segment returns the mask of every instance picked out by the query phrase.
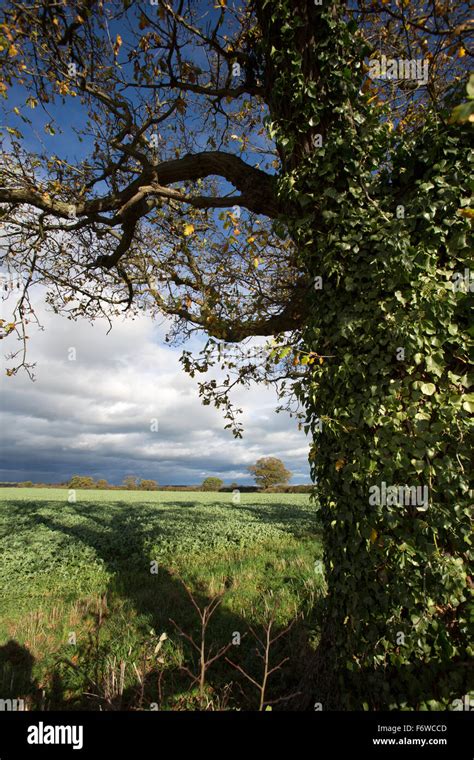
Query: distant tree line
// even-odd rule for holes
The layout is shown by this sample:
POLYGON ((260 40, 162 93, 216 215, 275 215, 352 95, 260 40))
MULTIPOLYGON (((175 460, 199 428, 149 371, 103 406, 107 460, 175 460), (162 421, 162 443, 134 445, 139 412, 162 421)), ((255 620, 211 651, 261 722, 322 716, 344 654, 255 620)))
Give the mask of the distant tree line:
POLYGON ((288 482, 293 475, 277 457, 262 457, 254 464, 247 468, 254 478, 257 486, 239 486, 235 481, 226 487, 221 478, 214 476, 206 477, 200 485, 183 486, 179 485, 159 486, 157 481, 153 479, 142 479, 134 475, 126 475, 119 486, 112 485, 104 478, 95 479, 91 476, 83 475, 73 475, 69 481, 58 484, 33 484, 30 480, 18 483, 0 483, 0 487, 4 486, 31 487, 64 487, 74 489, 127 490, 153 491, 162 490, 184 490, 188 491, 197 490, 211 492, 240 490, 244 492, 248 492, 264 490, 268 492, 299 493, 311 492, 312 485, 303 485, 289 486, 288 482))
POLYGON ((96 482, 92 476, 74 475, 66 485, 72 489, 111 489, 144 490, 149 491, 158 490, 158 484, 156 480, 150 479, 141 479, 132 475, 128 475, 124 477, 121 486, 114 486, 108 483, 107 479, 98 479, 96 482))

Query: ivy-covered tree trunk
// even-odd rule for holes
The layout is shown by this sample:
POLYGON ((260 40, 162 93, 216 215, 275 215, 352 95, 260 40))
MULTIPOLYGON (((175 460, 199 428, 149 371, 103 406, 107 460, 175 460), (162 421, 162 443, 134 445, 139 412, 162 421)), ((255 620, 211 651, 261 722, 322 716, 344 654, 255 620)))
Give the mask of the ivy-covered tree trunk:
POLYGON ((467 321, 470 298, 468 224, 462 210, 469 202, 468 127, 450 126, 429 115, 422 134, 395 137, 361 91, 363 47, 339 12, 302 1, 265 4, 260 20, 267 33, 273 93, 271 128, 280 148, 286 173, 279 190, 292 209, 289 224, 303 263, 313 278, 303 348, 313 357, 310 373, 298 392, 306 406, 308 429, 315 436, 310 457, 323 526, 328 593, 311 698, 325 709, 444 709, 473 689, 469 624, 471 526, 468 499, 469 450, 468 437, 473 398, 468 352, 474 335, 467 321))
MULTIPOLYGON (((302 390, 313 435, 312 463, 324 528, 328 590, 326 625, 320 652, 324 664, 342 677, 320 701, 353 708, 444 707, 473 688, 468 631, 470 524, 469 499, 469 418, 473 408, 472 377, 469 373, 468 290, 463 275, 469 264, 465 225, 457 212, 468 195, 467 143, 449 130, 438 133, 428 128, 424 145, 420 142, 412 159, 421 163, 423 178, 416 182, 408 170, 397 198, 403 202, 404 219, 387 221, 368 206, 362 220, 359 207, 346 231, 347 249, 333 248, 341 266, 338 274, 316 266, 323 287, 314 293, 313 309, 305 336, 308 349, 331 356, 314 372, 311 383, 302 390)), ((386 215, 395 212, 386 205, 386 215)))

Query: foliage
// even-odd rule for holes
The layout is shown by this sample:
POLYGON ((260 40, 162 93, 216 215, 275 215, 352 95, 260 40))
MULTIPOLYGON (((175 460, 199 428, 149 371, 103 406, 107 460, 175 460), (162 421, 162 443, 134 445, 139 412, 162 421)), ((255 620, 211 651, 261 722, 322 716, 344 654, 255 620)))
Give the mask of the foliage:
POLYGON ((139 482, 137 477, 132 475, 128 475, 123 478, 123 484, 127 489, 131 490, 135 490, 139 488, 139 482))
POLYGON ((278 485, 283 485, 287 483, 291 477, 291 472, 287 470, 282 461, 275 457, 264 457, 257 460, 256 464, 248 467, 249 472, 253 475, 258 486, 263 488, 267 488, 278 485))
POLYGON ((313 290, 308 322, 302 336, 302 350, 328 357, 322 362, 311 363, 307 378, 299 384, 298 393, 307 410, 306 428, 314 437, 310 460, 321 506, 329 593, 314 690, 325 708, 380 709, 437 709, 468 691, 467 661, 473 652, 468 630, 472 609, 470 570, 472 558, 471 514, 469 508, 469 437, 474 399, 469 359, 473 335, 469 320, 470 285, 463 278, 472 268, 468 223, 461 212, 470 200, 469 127, 448 126, 446 114, 426 111, 424 125, 401 138, 392 133, 363 92, 363 46, 344 19, 320 7, 313 64, 325 89, 324 104, 316 99, 315 79, 306 77, 296 39, 301 30, 289 2, 267 5, 272 24, 282 30, 279 43, 269 53, 277 76, 272 131, 291 156, 311 123, 324 135, 323 145, 289 167, 279 185, 281 196, 301 209, 292 226, 302 262, 315 282, 322 277, 322 287, 313 290), (380 485, 427 488, 427 502, 370 500, 371 489, 380 485), (353 62, 347 70, 335 64, 335 60, 353 62), (286 118, 288 94, 292 94, 290 118, 286 118), (331 113, 337 113, 343 124, 331 122, 331 113), (327 187, 321 192, 320 177, 326 177, 327 187))
POLYGON ((211 476, 206 478, 203 482, 201 487, 203 491, 219 491, 222 486, 223 486, 223 482, 220 478, 211 476))
POLYGON ((68 484, 69 488, 73 489, 80 488, 92 488, 96 487, 93 477, 88 476, 84 476, 74 475, 70 480, 68 484))
POLYGON ((313 493, 314 486, 310 485, 280 485, 278 486, 270 486, 266 488, 266 492, 271 493, 303 494, 305 493, 308 494, 313 493))
POLYGON ((149 491, 153 491, 158 489, 158 484, 156 480, 150 479, 142 479, 140 482, 140 489, 149 491))
POLYGON ((470 72, 469 80, 466 86, 466 93, 468 102, 456 106, 453 110, 450 119, 451 123, 456 123, 463 124, 467 122, 474 122, 474 72, 470 72))

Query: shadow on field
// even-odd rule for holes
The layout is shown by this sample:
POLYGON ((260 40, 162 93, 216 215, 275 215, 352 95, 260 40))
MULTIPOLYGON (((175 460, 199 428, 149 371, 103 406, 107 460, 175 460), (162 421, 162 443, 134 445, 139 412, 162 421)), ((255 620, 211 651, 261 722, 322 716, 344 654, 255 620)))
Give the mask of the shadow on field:
MULTIPOLYGON (((5 644, 0 647, 0 700, 16 700, 20 698, 28 702, 35 701, 38 691, 38 686, 33 677, 33 667, 35 660, 28 648, 11 639, 5 644)), ((2 701, 2 709, 20 709, 16 704, 5 706, 2 701)))
MULTIPOLYGON (((63 513, 59 502, 44 502, 31 506, 21 502, 10 502, 11 508, 21 517, 22 528, 34 529, 44 526, 91 547, 111 576, 109 586, 96 612, 91 614, 93 624, 87 641, 77 641, 73 657, 69 653, 56 659, 50 677, 46 709, 107 709, 111 710, 150 709, 152 703, 177 709, 198 709, 206 704, 199 701, 194 683, 194 697, 190 690, 191 676, 180 667, 184 663, 194 674, 198 673, 202 629, 198 613, 181 580, 158 561, 157 573, 151 571, 151 546, 175 533, 158 512, 145 504, 133 505, 123 503, 69 503, 63 513), (167 642, 158 654, 155 649, 159 637, 164 631, 175 644, 171 656, 171 667, 167 659, 167 642), (121 661, 125 662, 126 676, 119 671, 121 661), (161 667, 158 658, 162 653, 165 664, 161 667), (134 631, 129 630, 132 617, 134 631), (130 681, 134 667, 136 676, 130 681)), ((210 619, 206 634, 206 650, 211 656, 228 645, 227 657, 260 682, 263 662, 256 656, 256 643, 244 618, 220 605, 210 619), (240 634, 240 645, 232 644, 236 634, 240 634)), ((272 662, 277 663, 286 657, 289 661, 272 675, 269 699, 280 700, 283 707, 289 694, 294 692, 313 650, 309 648, 307 630, 298 618, 289 635, 280 636, 272 649, 272 662)), ((238 702, 239 708, 256 709, 258 692, 242 674, 222 657, 211 665, 206 675, 206 694, 212 698, 214 709, 222 709, 238 702), (229 687, 230 683, 234 692, 229 703, 229 687)), ((212 603, 212 598, 203 591, 192 592, 194 601, 201 611, 212 603)), ((22 648, 25 659, 30 657, 30 681, 33 658, 26 649, 14 641, 5 646, 22 648)), ((167 512, 180 512, 182 507, 167 506, 167 512)), ((272 636, 284 633, 275 624, 272 636)), ((39 709, 37 694, 31 707, 39 709)), ((262 511, 261 519, 270 520, 269 514, 262 511)), ((35 691, 29 683, 29 692, 35 691)))

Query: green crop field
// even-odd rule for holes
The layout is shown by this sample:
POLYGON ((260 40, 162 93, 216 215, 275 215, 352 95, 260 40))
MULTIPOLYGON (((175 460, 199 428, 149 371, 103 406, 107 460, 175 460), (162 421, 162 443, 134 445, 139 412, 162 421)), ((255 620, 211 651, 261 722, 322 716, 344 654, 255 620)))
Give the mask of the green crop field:
POLYGON ((271 622, 272 637, 282 633, 271 651, 272 662, 290 658, 270 677, 265 701, 282 700, 296 687, 317 637, 317 602, 324 592, 324 580, 319 571, 321 555, 316 507, 306 494, 240 494, 240 503, 233 504, 233 493, 108 491, 76 491, 76 501, 69 504, 67 489, 4 488, 0 490, 0 686, 14 698, 25 697, 31 709, 157 709, 227 709, 259 707, 259 693, 239 668, 258 681, 263 662, 257 657, 258 642, 271 622), (202 630, 199 612, 219 598, 219 602, 205 632, 204 652, 209 658, 229 644, 230 648, 206 669, 204 684, 192 683, 198 673, 202 630))

